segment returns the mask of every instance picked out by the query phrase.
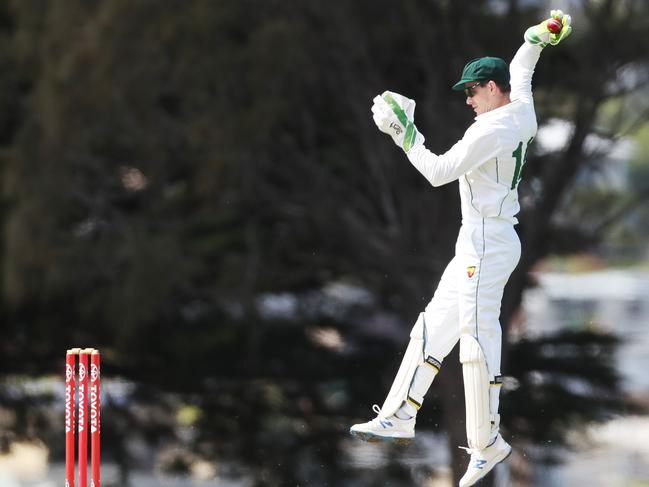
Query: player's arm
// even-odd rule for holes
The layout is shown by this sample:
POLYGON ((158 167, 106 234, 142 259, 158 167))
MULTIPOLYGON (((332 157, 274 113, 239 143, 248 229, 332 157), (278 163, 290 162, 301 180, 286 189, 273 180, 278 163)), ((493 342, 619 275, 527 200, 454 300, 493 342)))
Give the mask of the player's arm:
POLYGON ((373 118, 379 130, 391 136, 396 144, 403 149, 410 161, 433 186, 439 186, 455 180, 465 173, 478 166, 497 155, 500 149, 499 138, 492 133, 485 131, 475 124, 468 129, 463 138, 459 141, 446 153, 439 155, 433 153, 424 146, 425 139, 419 132, 414 124, 414 114, 415 102, 401 95, 390 92, 386 92, 374 98, 374 103, 372 108, 373 118))
POLYGON ((534 26, 527 29, 524 35, 525 41, 519 49, 510 64, 510 71, 511 99, 532 102, 532 94, 531 83, 535 66, 540 56, 542 49, 548 45, 557 45, 572 32, 571 17, 560 10, 551 10, 551 17, 534 26))
POLYGON ((422 144, 417 146, 407 153, 407 157, 416 169, 434 186, 440 186, 456 180, 463 175, 497 156, 501 148, 499 137, 491 131, 483 131, 478 126, 474 125, 468 129, 463 138, 454 145, 445 154, 435 155, 422 144))

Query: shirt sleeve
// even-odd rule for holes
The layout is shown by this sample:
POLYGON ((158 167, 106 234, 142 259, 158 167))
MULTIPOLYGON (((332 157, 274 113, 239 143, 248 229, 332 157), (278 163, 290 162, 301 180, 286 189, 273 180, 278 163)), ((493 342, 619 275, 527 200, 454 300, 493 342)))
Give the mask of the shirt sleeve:
POLYGON ((534 45, 524 42, 515 55, 510 64, 510 69, 511 101, 520 100, 531 103, 533 101, 532 96, 532 79, 535 67, 539 59, 542 49, 539 45, 534 45))
POLYGON ((434 186, 441 186, 457 179, 466 173, 497 156, 501 145, 496 134, 492 131, 480 131, 475 124, 468 129, 463 138, 454 145, 445 154, 435 155, 422 144, 414 148, 406 155, 415 168, 434 186))

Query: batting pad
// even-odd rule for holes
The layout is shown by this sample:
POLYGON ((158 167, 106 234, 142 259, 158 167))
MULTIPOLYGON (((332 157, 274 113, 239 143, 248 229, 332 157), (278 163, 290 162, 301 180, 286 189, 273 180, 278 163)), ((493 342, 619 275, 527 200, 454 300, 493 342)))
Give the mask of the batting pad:
POLYGON ((462 363, 464 383, 466 412, 466 428, 469 447, 473 449, 483 449, 489 444, 491 433, 490 400, 490 378, 484 353, 478 341, 472 335, 461 335, 460 340, 460 362, 462 363))
POLYGON ((411 332, 409 343, 394 381, 386 399, 381 409, 381 416, 388 417, 394 415, 408 398, 409 391, 413 378, 418 366, 424 363, 424 320, 422 312, 419 316, 411 332))

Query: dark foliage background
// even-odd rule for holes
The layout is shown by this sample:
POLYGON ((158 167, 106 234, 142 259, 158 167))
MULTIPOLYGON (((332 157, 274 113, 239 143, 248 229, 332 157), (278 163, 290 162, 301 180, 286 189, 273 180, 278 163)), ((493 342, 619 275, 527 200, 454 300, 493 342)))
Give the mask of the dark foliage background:
MULTIPOLYGON (((228 463, 230 476, 251 475, 257 485, 413 485, 435 472, 410 470, 398 463, 371 472, 351 468, 344 453, 348 425, 370 415, 370 404, 381 401, 400 358, 412 321, 427 302, 452 252, 460 218, 456 184, 432 190, 388 139, 375 129, 369 111, 372 97, 388 88, 417 99, 417 123, 431 149, 441 153, 460 137, 473 119, 462 98, 448 90, 467 60, 487 54, 510 59, 522 41, 523 30, 547 15, 544 2, 380 0, 348 2, 291 1, 27 1, 11 1, 0 4, 0 176, 2 183, 0 242, 0 380, 0 409, 18 412, 0 431, 6 445, 15 438, 43 438, 57 460, 62 458, 61 422, 51 413, 56 397, 17 395, 7 386, 13 379, 60 373, 66 348, 91 345, 103 351, 104 377, 128 380, 128 394, 105 390, 104 456, 122 466, 121 485, 127 485, 130 467, 149 465, 184 472, 199 458, 228 463), (160 454, 146 461, 127 448, 136 436, 160 454)), ((576 182, 580 173, 594 169, 584 139, 594 132, 613 141, 644 126, 648 113, 641 103, 629 108, 624 101, 647 92, 647 3, 639 0, 570 1, 576 33, 561 46, 545 50, 534 77, 539 123, 558 117, 574 124, 565 151, 530 155, 521 185, 523 258, 506 291, 502 320, 505 331, 519 307, 530 270, 547 255, 597 250, 610 228, 646 201, 648 185, 637 184, 624 197, 577 192, 576 182)), ((549 440, 562 442, 568 427, 629 410, 613 366, 616 339, 587 332, 549 337, 542 343, 523 341, 506 346, 505 362, 519 387, 503 397, 506 428, 521 446, 549 440), (567 374, 588 384, 579 398, 567 387, 567 374), (551 383, 527 380, 540 371, 552 377, 551 383), (563 354, 542 355, 545 346, 563 347, 563 354), (563 412, 551 409, 561 400, 563 412)), ((462 473, 465 459, 455 446, 464 442, 462 378, 452 354, 427 401, 420 427, 448 433, 454 476, 462 473)))

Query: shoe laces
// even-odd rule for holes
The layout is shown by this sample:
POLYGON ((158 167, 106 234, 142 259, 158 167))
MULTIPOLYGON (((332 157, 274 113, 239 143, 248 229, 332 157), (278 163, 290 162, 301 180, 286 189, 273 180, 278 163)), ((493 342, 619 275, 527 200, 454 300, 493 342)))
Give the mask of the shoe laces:
MULTIPOLYGON (((381 415, 381 408, 376 404, 375 403, 372 407, 373 412, 377 414, 377 416, 373 419, 370 422, 374 424, 379 424, 384 421, 389 421, 387 418, 381 415)), ((392 426, 391 422, 389 426, 392 426)))

